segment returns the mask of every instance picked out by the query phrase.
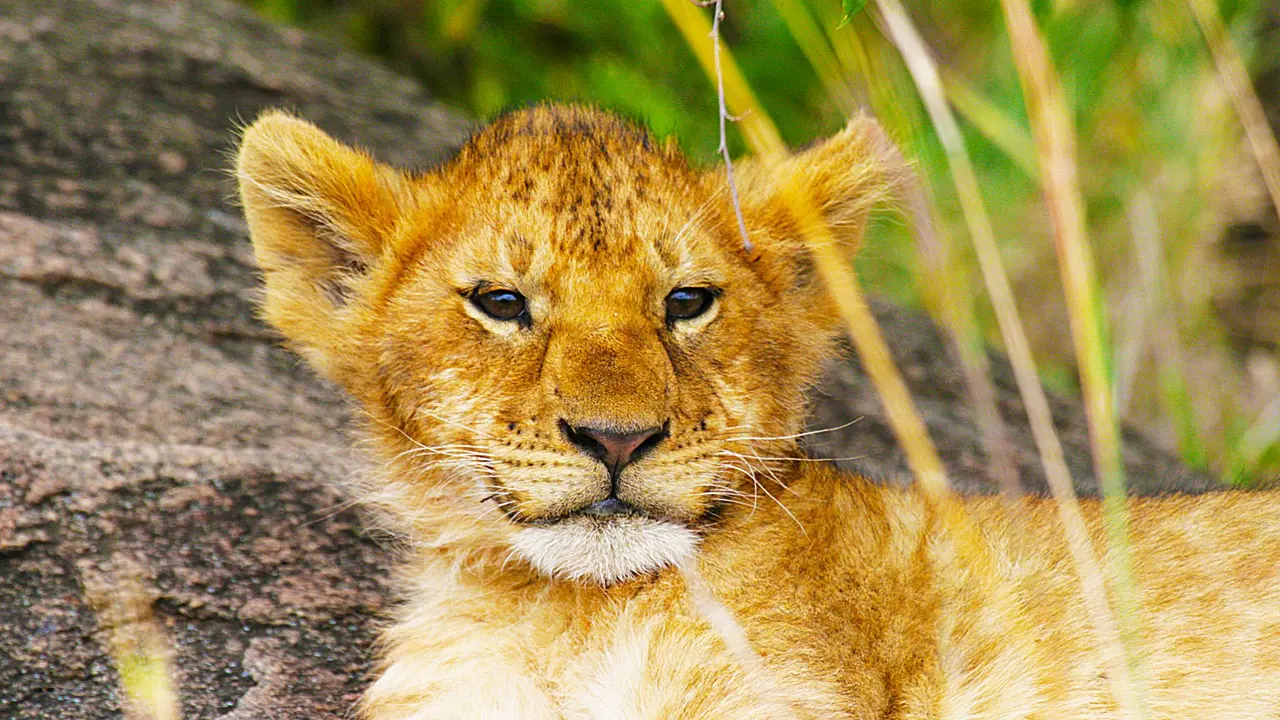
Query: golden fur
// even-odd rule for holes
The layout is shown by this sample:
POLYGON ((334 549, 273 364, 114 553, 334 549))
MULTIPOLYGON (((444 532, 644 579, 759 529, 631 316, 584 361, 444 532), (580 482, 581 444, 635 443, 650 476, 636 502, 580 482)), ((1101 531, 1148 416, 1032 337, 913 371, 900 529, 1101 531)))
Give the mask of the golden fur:
MULTIPOLYGON (((781 181, 800 177, 837 231, 850 236, 896 181, 875 124, 860 120, 766 175, 748 161, 741 164, 742 206, 756 250, 747 257, 726 197, 722 170, 694 171, 676 150, 612 115, 579 107, 546 106, 505 115, 476 135, 449 164, 416 176, 392 170, 285 113, 267 113, 245 132, 237 166, 243 202, 266 285, 264 316, 318 369, 347 388, 367 413, 371 450, 383 467, 360 490, 406 541, 403 606, 384 638, 380 674, 361 707, 369 720, 444 718, 1105 718, 1118 714, 1053 503, 1026 498, 1016 513, 992 498, 964 501, 990 552, 986 562, 960 551, 948 517, 918 492, 889 489, 806 460, 797 446, 808 388, 833 345, 837 320, 773 188, 781 181), (565 428, 594 427, 624 433, 659 427, 667 434, 617 475, 573 444, 565 428), (682 286, 718 289, 708 313, 672 321, 663 308, 669 292, 682 286), (470 298, 495 287, 524 295, 528 313, 518 322, 490 318, 470 298), (595 517, 577 511, 613 494, 635 510, 625 516, 595 517)), ((1132 499, 1129 508, 1142 619, 1142 678, 1152 717, 1280 718, 1280 503, 1275 493, 1132 499)), ((1105 547, 1096 505, 1085 505, 1096 549, 1105 547)))

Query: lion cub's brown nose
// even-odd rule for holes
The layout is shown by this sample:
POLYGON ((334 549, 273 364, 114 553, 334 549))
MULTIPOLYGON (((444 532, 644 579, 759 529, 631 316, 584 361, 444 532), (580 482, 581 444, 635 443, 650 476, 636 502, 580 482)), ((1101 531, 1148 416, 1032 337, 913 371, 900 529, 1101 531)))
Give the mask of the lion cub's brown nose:
POLYGON ((627 465, 661 442, 668 434, 666 426, 647 429, 632 433, 618 433, 607 430, 585 426, 572 426, 561 420, 561 427, 567 439, 585 453, 605 464, 613 475, 617 475, 627 465))

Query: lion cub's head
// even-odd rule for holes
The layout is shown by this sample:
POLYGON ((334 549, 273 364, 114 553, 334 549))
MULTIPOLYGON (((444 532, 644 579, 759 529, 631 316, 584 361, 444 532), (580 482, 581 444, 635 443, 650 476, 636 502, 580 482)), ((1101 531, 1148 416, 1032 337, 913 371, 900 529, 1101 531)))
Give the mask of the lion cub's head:
POLYGON ((277 112, 263 116, 244 133, 237 169, 243 203, 266 284, 264 315, 320 371, 345 386, 366 409, 376 452, 387 466, 371 498, 392 512, 420 542, 510 553, 548 574, 609 584, 677 562, 727 513, 742 512, 781 488, 751 457, 789 452, 804 417, 804 396, 832 342, 835 317, 775 189, 781 182, 802 182, 852 249, 867 212, 885 191, 885 147, 872 122, 856 121, 838 135, 786 161, 770 175, 748 161, 737 165, 741 206, 754 248, 747 253, 728 196, 723 168, 692 169, 676 149, 610 114, 581 107, 545 106, 504 115, 472 138, 453 161, 422 175, 397 171, 337 142, 302 120, 277 112))

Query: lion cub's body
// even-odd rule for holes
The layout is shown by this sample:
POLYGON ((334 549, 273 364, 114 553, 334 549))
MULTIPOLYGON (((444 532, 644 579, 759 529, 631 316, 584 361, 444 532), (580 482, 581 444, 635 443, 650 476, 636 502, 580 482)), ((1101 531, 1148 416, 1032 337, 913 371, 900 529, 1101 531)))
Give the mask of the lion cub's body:
MULTIPOLYGON (((1052 501, 1028 499, 1014 516, 994 497, 965 503, 998 559, 995 569, 975 569, 954 556, 954 540, 922 495, 873 485, 859 478, 815 468, 796 478, 784 502, 794 519, 771 504, 704 543, 699 564, 713 595, 738 619, 767 672, 744 665, 695 605, 679 571, 607 588, 549 581, 499 564, 473 573, 457 571, 447 553, 421 555, 411 565, 414 591, 388 637, 387 670, 368 696, 370 717, 669 718, 1111 718, 1119 715, 1052 501)), ((1274 493, 1220 494, 1133 500, 1130 508, 1151 718, 1276 718, 1280 712, 1280 567, 1269 554, 1280 544, 1280 505, 1274 493)), ((1096 505, 1086 505, 1097 549, 1106 546, 1096 505)))
MULTIPOLYGON (((966 500, 962 512, 807 461, 795 444, 804 416, 803 394, 832 348, 836 317, 777 197, 780 183, 802 183, 852 252, 869 209, 890 190, 895 178, 884 145, 867 121, 781 164, 776 177, 749 163, 739 165, 743 210, 755 251, 745 252, 719 173, 700 173, 634 126, 593 110, 548 106, 507 115, 474 137, 457 159, 428 173, 406 176, 285 115, 268 114, 247 130, 237 163, 242 197, 267 285, 264 313, 317 368, 346 387, 364 407, 373 455, 384 465, 360 489, 405 541, 404 604, 384 638, 382 670, 362 704, 368 720, 447 718, 1099 718, 1119 716, 1114 687, 1051 503, 1026 499, 1015 511, 993 499, 966 500), (955 525, 960 514, 980 530, 977 552, 955 525)), ((1132 500, 1130 511, 1142 634, 1135 677, 1153 717, 1280 718, 1280 500, 1275 492, 1132 500)), ((1097 551, 1105 547, 1094 507, 1087 507, 1097 551)))

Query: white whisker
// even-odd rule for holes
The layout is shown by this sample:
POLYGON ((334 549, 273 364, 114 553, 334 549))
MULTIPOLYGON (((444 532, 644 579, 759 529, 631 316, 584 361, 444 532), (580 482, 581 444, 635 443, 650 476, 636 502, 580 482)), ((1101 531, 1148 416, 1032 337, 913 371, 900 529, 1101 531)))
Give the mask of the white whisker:
POLYGON ((838 426, 786 435, 772 436, 748 436, 728 437, 724 438, 726 442, 750 441, 766 441, 787 440, 840 431, 853 425, 861 421, 865 417, 863 416, 838 426))

